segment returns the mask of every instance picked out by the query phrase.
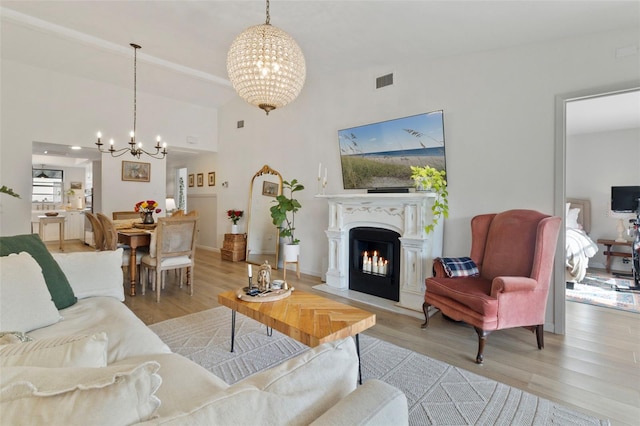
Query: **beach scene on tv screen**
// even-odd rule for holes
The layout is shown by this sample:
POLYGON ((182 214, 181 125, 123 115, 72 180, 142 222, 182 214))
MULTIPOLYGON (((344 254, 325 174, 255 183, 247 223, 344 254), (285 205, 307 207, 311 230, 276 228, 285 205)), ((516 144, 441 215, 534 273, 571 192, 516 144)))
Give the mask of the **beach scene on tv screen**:
POLYGON ((342 130, 338 131, 344 189, 384 188, 408 188, 413 186, 410 166, 430 166, 440 170, 445 170, 445 148, 443 118, 443 110, 421 114, 342 130))

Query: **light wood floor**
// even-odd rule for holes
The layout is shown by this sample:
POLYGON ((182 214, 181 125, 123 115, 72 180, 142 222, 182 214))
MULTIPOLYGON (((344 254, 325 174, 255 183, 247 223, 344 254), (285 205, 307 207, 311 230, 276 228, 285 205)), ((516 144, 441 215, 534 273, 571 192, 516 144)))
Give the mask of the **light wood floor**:
MULTIPOLYGON (((477 348, 477 336, 471 327, 446 321, 438 313, 431 319, 429 329, 420 329, 421 320, 379 309, 346 299, 313 290, 311 286, 322 283, 318 277, 303 275, 298 280, 293 271, 287 271, 287 281, 296 288, 316 293, 376 313, 378 324, 364 333, 434 358, 563 404, 590 415, 609 419, 613 425, 640 425, 640 315, 621 311, 571 302, 567 302, 567 332, 565 336, 545 333, 545 347, 541 352, 537 349, 535 335, 524 329, 496 331, 489 336, 486 348, 484 365, 478 366, 474 361, 477 348)), ((219 306, 216 297, 221 292, 246 285, 246 263, 221 261, 219 253, 198 249, 196 259, 194 296, 190 297, 186 288, 180 288, 169 281, 159 304, 155 302, 155 296, 149 291, 145 296, 127 297, 125 302, 146 325, 219 306)), ((66 242, 65 251, 88 250, 80 243, 66 242)), ((274 278, 282 278, 282 270, 274 271, 274 278)), ((56 244, 47 244, 51 251, 56 251, 56 244)))

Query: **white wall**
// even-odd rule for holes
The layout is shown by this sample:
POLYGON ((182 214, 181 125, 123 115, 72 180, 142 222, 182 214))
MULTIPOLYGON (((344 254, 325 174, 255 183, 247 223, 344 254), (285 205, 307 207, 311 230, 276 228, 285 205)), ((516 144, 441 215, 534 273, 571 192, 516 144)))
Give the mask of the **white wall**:
MULTIPOLYGON (((1 64, 2 81, 1 95, 0 184, 11 187, 20 194, 30 194, 31 145, 33 141, 70 144, 94 148, 96 131, 101 130, 105 139, 114 138, 118 147, 124 147, 128 140, 128 134, 133 125, 132 105, 133 95, 131 90, 96 81, 58 73, 10 61, 3 60, 1 64)), ((155 136, 159 133, 169 144, 169 148, 184 147, 212 152, 217 149, 217 110, 189 104, 137 91, 137 134, 147 147, 153 145, 155 136), (198 144, 194 146, 186 142, 187 136, 197 136, 198 144)), ((30 232, 28 213, 31 207, 28 196, 17 199, 3 195, 0 199, 0 236, 30 232)), ((129 206, 132 200, 138 200, 150 193, 161 195, 165 187, 164 173, 161 180, 153 180, 152 186, 159 186, 150 190, 149 184, 122 200, 103 193, 103 208, 109 210, 116 205, 129 206)), ((103 171, 103 183, 119 185, 121 181, 119 169, 115 166, 103 171)))
MULTIPOLYGON (((219 163, 221 180, 229 180, 229 188, 219 191, 219 208, 246 207, 250 178, 264 163, 281 172, 285 181, 296 177, 308 188, 298 196, 303 206, 295 221, 302 244, 301 267, 303 272, 320 276, 327 257, 327 206, 324 200, 315 199, 318 162, 327 165, 329 173, 327 193, 345 193, 342 187, 337 135, 339 129, 441 109, 444 111, 447 167, 449 184, 450 216, 445 222, 444 255, 460 255, 470 252, 469 223, 473 215, 513 208, 529 208, 552 214, 554 210, 554 97, 558 94, 637 79, 640 73, 637 56, 615 59, 615 49, 637 43, 639 31, 622 31, 468 55, 387 65, 383 68, 363 70, 332 75, 318 75, 310 68, 301 96, 292 104, 268 115, 238 99, 221 108, 219 116, 219 163), (394 71, 394 86, 374 90, 374 78, 394 71), (236 129, 237 120, 244 120, 245 128, 236 129)), ((219 225, 226 219, 218 215, 219 225)))
MULTIPOLYGON (((640 133, 637 128, 610 132, 595 133, 578 135, 567 137, 566 144, 566 193, 568 197, 586 199, 591 200, 591 229, 590 236, 595 241, 600 238, 609 239, 615 239, 617 235, 616 226, 619 219, 610 217, 610 190, 612 186, 640 185, 640 133)), ((590 266, 604 269, 605 265, 604 246, 599 246, 599 252, 590 261, 590 266)), ((630 264, 623 265, 621 258, 613 258, 612 269, 620 271, 631 271, 630 264)), ((629 223, 625 219, 625 227, 629 223)))

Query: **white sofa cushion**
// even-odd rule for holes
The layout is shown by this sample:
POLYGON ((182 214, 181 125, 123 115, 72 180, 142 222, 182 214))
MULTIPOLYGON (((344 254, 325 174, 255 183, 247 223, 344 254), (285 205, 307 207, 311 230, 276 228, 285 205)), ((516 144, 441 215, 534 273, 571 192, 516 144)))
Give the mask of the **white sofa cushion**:
POLYGON ((41 268, 31 255, 25 252, 0 257, 0 317, 0 331, 17 331, 26 332, 53 324, 60 320, 60 316, 47 287, 41 268))
POLYGON ((79 299, 98 296, 107 296, 116 298, 120 301, 125 301, 124 292, 122 266, 123 262, 123 248, 112 251, 90 252, 62 253, 53 253, 53 257, 60 266, 71 286, 75 295, 79 299))
POLYGON ((352 337, 341 340, 323 344, 277 366, 249 377, 223 390, 213 393, 203 393, 199 399, 194 399, 182 413, 151 420, 144 424, 182 425, 186 424, 201 425, 228 425, 232 424, 245 425, 259 424, 282 425, 307 425, 327 411, 340 400, 355 390, 358 370, 358 358, 352 337))
POLYGON ((194 403, 210 396, 229 387, 227 383, 201 366, 183 356, 174 353, 166 354, 147 355, 130 358, 117 362, 111 365, 137 364, 152 360, 158 362, 161 366, 159 372, 164 382, 155 395, 163 402, 156 414, 160 417, 169 417, 189 411, 194 407, 194 403))
POLYGON ((134 356, 164 353, 170 353, 170 348, 130 310, 122 303, 111 297, 93 297, 80 300, 74 305, 60 311, 63 320, 51 326, 33 331, 29 334, 34 340, 50 337, 58 337, 76 334, 83 334, 88 335, 104 331, 108 337, 108 364, 134 356))
POLYGON ((160 400, 154 395, 162 381, 158 374, 159 364, 155 362, 147 362, 140 365, 127 365, 99 368, 51 368, 29 367, 5 367, 0 378, 0 408, 3 423, 15 425, 126 425, 146 420, 152 416, 160 405, 160 400))
POLYGON ((86 367, 105 367, 107 363, 107 333, 101 332, 90 336, 82 335, 76 335, 44 339, 26 343, 18 343, 0 346, 0 367, 20 366, 49 367, 53 368, 60 367, 86 367))

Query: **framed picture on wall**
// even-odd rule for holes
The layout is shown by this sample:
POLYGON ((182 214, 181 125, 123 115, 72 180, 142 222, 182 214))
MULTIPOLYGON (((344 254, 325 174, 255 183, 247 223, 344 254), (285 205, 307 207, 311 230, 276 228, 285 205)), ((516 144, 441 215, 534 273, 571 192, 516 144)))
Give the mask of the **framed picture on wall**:
POLYGON ((149 182, 150 182, 150 163, 135 162, 127 161, 122 161, 122 181, 149 182))
POLYGON ((203 185, 203 173, 198 173, 197 176, 197 185, 198 187, 202 187, 203 185))
POLYGON ((208 175, 208 186, 215 186, 215 172, 209 172, 208 175))
POLYGON ((70 185, 70 189, 82 189, 82 183, 80 182, 71 182, 70 185))
POLYGON ((275 197, 278 195, 278 184, 273 182, 263 181, 263 186, 262 195, 266 196, 275 197))
POLYGON ((189 174, 188 177, 188 186, 190 187, 194 187, 194 174, 189 174))

